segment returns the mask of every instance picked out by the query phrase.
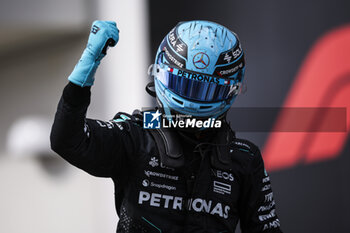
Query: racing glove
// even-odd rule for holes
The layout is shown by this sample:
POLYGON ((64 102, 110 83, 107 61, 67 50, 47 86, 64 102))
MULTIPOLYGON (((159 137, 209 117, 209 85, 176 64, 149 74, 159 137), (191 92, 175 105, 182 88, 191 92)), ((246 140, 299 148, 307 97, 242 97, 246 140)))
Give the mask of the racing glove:
POLYGON ((115 22, 111 21, 94 21, 92 25, 87 45, 79 61, 71 74, 68 78, 69 81, 79 86, 83 87, 88 86, 92 86, 94 81, 94 77, 96 70, 100 63, 102 59, 106 54, 107 48, 110 46, 114 47, 119 39, 119 31, 117 27, 115 22))

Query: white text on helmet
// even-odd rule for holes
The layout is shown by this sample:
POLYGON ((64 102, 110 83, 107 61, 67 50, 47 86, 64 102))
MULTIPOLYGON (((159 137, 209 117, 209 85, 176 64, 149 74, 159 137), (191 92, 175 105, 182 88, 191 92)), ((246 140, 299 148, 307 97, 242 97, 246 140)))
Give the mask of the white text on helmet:
POLYGON ((204 74, 198 74, 187 72, 182 70, 178 70, 178 71, 177 75, 180 76, 190 79, 191 79, 204 82, 219 83, 219 79, 215 77, 203 75, 204 74))

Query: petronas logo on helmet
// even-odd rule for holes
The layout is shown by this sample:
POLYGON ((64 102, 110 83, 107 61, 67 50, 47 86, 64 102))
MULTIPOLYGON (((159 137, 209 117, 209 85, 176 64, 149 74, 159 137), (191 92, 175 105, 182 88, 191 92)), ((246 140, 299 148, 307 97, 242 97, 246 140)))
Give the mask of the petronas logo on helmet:
POLYGON ((177 75, 183 77, 190 79, 191 79, 204 82, 219 83, 219 79, 215 77, 211 76, 207 76, 202 74, 192 73, 181 70, 178 70, 178 71, 177 75))

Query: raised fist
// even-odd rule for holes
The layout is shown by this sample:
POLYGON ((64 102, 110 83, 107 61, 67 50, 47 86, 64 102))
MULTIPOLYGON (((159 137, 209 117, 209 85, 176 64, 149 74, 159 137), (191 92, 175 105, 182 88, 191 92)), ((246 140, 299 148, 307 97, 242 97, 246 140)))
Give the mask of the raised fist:
POLYGON ((73 83, 82 87, 87 86, 92 86, 94 81, 94 77, 96 70, 102 59, 106 54, 108 46, 115 46, 119 39, 119 31, 117 27, 115 22, 111 21, 94 21, 92 25, 86 49, 84 51, 79 61, 71 74, 68 78, 69 81, 73 83))

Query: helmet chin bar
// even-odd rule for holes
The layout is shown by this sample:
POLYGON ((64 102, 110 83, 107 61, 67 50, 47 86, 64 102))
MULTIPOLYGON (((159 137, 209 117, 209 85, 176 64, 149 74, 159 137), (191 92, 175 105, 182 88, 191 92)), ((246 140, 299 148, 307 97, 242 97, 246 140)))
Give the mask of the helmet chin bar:
MULTIPOLYGON (((154 83, 150 83, 155 90, 156 96, 157 104, 162 110, 165 115, 166 115, 168 120, 172 121, 172 116, 175 113, 186 115, 190 115, 194 117, 203 119, 212 118, 217 119, 221 118, 225 116, 235 99, 237 95, 241 93, 243 86, 241 82, 236 83, 238 84, 233 85, 230 91, 230 96, 228 99, 217 102, 209 103, 204 103, 186 100, 186 99, 174 93, 166 88, 154 75, 158 66, 153 64, 149 67, 148 74, 154 79, 154 83), (191 111, 186 111, 185 109, 189 109, 191 111)), ((145 88, 148 93, 150 88, 148 84, 145 88)))
POLYGON ((155 87, 157 95, 157 101, 159 105, 163 108, 165 113, 169 120, 171 120, 171 110, 185 115, 190 115, 197 118, 217 118, 223 114, 223 113, 227 112, 230 107, 235 99, 236 95, 233 95, 232 98, 223 101, 211 103, 203 103, 199 102, 189 101, 173 93, 166 88, 155 78, 155 87))
MULTIPOLYGON (((156 97, 157 104, 162 113, 165 114, 166 117, 164 118, 168 121, 173 121, 172 116, 178 116, 176 117, 183 115, 182 119, 186 118, 186 114, 181 112, 178 112, 172 109, 166 108, 164 108, 162 102, 158 99, 160 98, 156 97)), ((206 132, 209 131, 214 130, 211 128, 207 128, 204 127, 200 128, 178 128, 176 129, 182 132, 193 133, 198 133, 206 131, 206 132)), ((207 120, 208 118, 212 118, 223 121, 226 121, 226 115, 228 111, 229 110, 227 110, 217 117, 194 117, 201 120, 207 120)))

